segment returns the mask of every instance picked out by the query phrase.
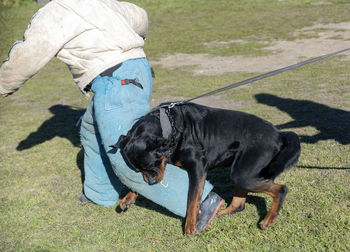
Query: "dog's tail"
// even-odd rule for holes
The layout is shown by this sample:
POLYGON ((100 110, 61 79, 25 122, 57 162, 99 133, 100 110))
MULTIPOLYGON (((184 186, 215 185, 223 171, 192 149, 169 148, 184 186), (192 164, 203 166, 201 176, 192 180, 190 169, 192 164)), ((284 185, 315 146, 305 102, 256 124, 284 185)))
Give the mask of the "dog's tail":
POLYGON ((266 168, 263 170, 261 175, 267 179, 271 179, 273 180, 284 171, 289 168, 296 163, 300 155, 301 150, 299 138, 297 134, 293 132, 281 132, 280 135, 283 144, 280 151, 266 168))

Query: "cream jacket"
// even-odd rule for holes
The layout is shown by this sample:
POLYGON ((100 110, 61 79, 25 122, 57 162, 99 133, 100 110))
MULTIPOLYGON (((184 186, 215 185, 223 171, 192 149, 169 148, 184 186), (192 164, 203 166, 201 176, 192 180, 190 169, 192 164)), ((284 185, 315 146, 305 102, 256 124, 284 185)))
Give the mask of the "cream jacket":
POLYGON ((23 84, 27 80, 37 73, 55 56, 66 64, 71 72, 75 82, 83 93, 85 86, 91 82, 99 73, 125 60, 145 57, 143 49, 144 41, 141 36, 145 36, 148 28, 148 20, 146 12, 134 4, 112 0, 54 0, 43 7, 34 15, 24 34, 24 39, 15 43, 9 53, 8 59, 4 61, 0 69, 0 94, 11 93, 19 89, 23 84))

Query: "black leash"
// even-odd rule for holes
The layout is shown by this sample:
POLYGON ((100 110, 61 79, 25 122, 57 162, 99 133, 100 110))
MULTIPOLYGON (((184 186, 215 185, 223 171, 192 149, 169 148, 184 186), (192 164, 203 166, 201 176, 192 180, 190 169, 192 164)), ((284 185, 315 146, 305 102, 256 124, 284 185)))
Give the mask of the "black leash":
POLYGON ((171 108, 175 105, 183 103, 186 103, 203 97, 212 95, 226 90, 234 88, 254 82, 263 79, 276 75, 280 73, 288 71, 308 64, 325 59, 326 58, 342 53, 346 51, 350 50, 350 48, 348 48, 335 52, 331 53, 311 59, 295 64, 282 68, 263 74, 244 80, 213 91, 206 93, 190 99, 170 104, 171 108))

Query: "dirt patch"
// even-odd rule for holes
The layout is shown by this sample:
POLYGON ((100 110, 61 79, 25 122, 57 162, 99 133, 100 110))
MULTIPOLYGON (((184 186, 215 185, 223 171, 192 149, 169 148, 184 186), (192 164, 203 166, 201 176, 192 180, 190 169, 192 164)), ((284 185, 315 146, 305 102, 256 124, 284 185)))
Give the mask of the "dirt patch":
MULTIPOLYGON (((322 25, 318 24, 310 27, 306 27, 296 32, 297 33, 317 35, 317 38, 300 39, 293 41, 275 41, 272 46, 265 47, 264 49, 272 51, 270 55, 257 57, 247 56, 234 56, 230 57, 218 56, 212 56, 208 54, 180 54, 168 55, 162 58, 158 61, 152 61, 151 64, 158 64, 165 68, 174 69, 185 66, 194 66, 192 72, 197 75, 216 75, 228 72, 265 72, 270 71, 296 63, 306 59, 315 57, 339 50, 349 48, 350 44, 350 22, 342 22, 344 23, 322 25)), ((342 54, 345 55, 344 60, 350 60, 350 52, 342 54)), ((226 45, 226 41, 214 41, 215 45, 221 44, 226 45)), ((237 42, 244 43, 244 41, 234 41, 237 42)), ((203 46, 209 46, 207 44, 203 46)), ((231 43, 232 41, 227 42, 231 43)))
POLYGON ((330 2, 320 1, 321 2, 316 2, 310 4, 312 5, 331 5, 334 3, 330 2))

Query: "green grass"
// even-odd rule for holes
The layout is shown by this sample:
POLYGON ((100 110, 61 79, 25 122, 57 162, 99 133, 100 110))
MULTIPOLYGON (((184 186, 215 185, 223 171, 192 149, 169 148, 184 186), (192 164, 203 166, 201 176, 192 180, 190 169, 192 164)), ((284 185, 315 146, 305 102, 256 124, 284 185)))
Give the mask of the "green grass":
MULTIPOLYGON (((124 213, 117 213, 114 207, 106 208, 81 204, 76 200, 81 192, 81 170, 83 160, 79 139, 78 129, 74 125, 88 102, 76 87, 65 65, 54 58, 37 76, 30 80, 17 92, 6 99, 0 98, 0 251, 226 251, 350 251, 350 193, 349 189, 350 177, 350 103, 349 80, 350 64, 341 55, 326 60, 239 88, 221 94, 221 98, 245 104, 240 110, 258 115, 278 125, 285 125, 284 130, 294 130, 302 138, 302 153, 298 166, 281 175, 276 182, 287 184, 290 191, 276 224, 265 232, 257 228, 258 220, 263 218, 271 204, 271 199, 265 195, 257 194, 249 196, 245 211, 234 215, 215 218, 211 228, 202 234, 189 238, 182 235, 183 220, 141 197, 134 206, 124 213), (68 105, 60 110, 51 109, 55 105, 68 105)), ((348 1, 332 1, 333 5, 313 5, 311 0, 265 1, 205 1, 201 0, 183 1, 142 1, 134 1, 147 9, 150 19, 150 30, 145 50, 152 60, 168 53, 210 53, 216 55, 261 55, 265 53, 261 44, 266 45, 274 39, 298 39, 295 30, 318 23, 330 23, 349 21, 350 6, 344 4, 348 1), (204 42, 242 40, 249 41, 248 45, 235 43, 227 48, 205 47, 204 42)), ((166 95, 191 97, 254 76, 250 73, 231 73, 215 76, 193 76, 187 67, 171 70, 155 66, 156 77, 154 87, 153 98, 160 98, 166 95)), ((0 60, 6 60, 8 50, 14 41, 21 38, 31 16, 38 8, 34 3, 9 7, 0 6, 0 60)), ((214 179, 215 190, 229 201, 232 194, 232 185, 227 179, 228 169, 211 172, 210 179, 214 179)))
POLYGON ((212 49, 204 48, 202 43, 216 41, 246 40, 254 50, 247 51, 246 44, 239 45, 234 44, 226 50, 217 51, 213 54, 227 55, 243 54, 260 55, 256 52, 261 49, 260 42, 269 42, 274 39, 284 39, 293 40, 297 38, 293 32, 297 29, 317 23, 326 23, 347 21, 350 13, 349 6, 344 5, 348 1, 331 1, 334 5, 311 5, 318 0, 307 1, 303 0, 297 1, 292 0, 288 1, 267 0, 263 1, 239 1, 211 0, 207 1, 197 0, 188 1, 184 0, 174 1, 168 0, 164 1, 134 1, 147 9, 151 19, 148 43, 146 47, 149 56, 156 57, 166 52, 171 53, 179 52, 186 53, 213 53, 212 49))

